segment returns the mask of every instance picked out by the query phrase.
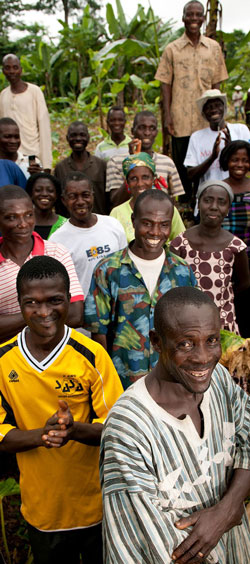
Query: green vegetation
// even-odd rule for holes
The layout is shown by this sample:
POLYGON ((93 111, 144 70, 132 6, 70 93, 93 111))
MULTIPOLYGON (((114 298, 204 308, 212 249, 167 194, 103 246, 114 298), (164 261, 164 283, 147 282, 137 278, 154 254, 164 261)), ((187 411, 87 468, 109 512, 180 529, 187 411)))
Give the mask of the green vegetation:
MULTIPOLYGON (((2 35, 0 42, 0 57, 9 52, 17 53, 21 59, 24 79, 40 85, 44 92, 53 118, 67 122, 82 115, 92 117, 98 115, 101 128, 105 128, 104 117, 109 106, 116 103, 136 109, 147 106, 153 109, 159 104, 160 94, 160 84, 154 78, 160 56, 166 44, 178 37, 183 30, 173 31, 173 21, 169 20, 164 23, 154 13, 149 3, 148 11, 139 4, 135 15, 128 23, 120 0, 116 0, 116 11, 109 2, 106 7, 106 22, 100 16, 100 2, 80 0, 63 0, 59 3, 54 0, 41 0, 31 5, 7 0, 7 10, 2 9, 4 3, 0 0, 0 24, 2 35), (45 28, 38 24, 27 25, 23 22, 25 10, 34 9, 54 14, 55 8, 63 10, 64 19, 60 21, 59 37, 56 41, 47 36, 45 28), (15 42, 9 40, 10 29, 22 31, 22 37, 15 42), (78 23, 70 23, 70 16, 77 14, 78 23), (11 18, 6 17, 6 12, 16 19, 14 24, 11 18)), ((246 35, 240 29, 228 34, 219 32, 218 40, 223 40, 230 78, 224 85, 230 97, 234 86, 239 81, 245 91, 250 84, 250 32, 246 35)), ((4 76, 0 72, 0 90, 6 85, 4 76)))

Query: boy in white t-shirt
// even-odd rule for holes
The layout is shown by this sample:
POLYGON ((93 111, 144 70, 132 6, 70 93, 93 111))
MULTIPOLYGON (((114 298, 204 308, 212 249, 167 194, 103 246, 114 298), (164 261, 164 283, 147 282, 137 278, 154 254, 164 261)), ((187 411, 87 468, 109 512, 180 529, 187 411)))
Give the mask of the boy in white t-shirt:
POLYGON ((94 194, 91 181, 86 175, 81 172, 72 172, 67 178, 63 189, 62 200, 70 215, 70 219, 50 237, 50 240, 61 243, 70 251, 75 268, 85 296, 87 295, 92 275, 94 268, 99 261, 111 253, 122 249, 127 246, 127 239, 123 228, 119 221, 111 217, 92 213, 94 202, 94 194))

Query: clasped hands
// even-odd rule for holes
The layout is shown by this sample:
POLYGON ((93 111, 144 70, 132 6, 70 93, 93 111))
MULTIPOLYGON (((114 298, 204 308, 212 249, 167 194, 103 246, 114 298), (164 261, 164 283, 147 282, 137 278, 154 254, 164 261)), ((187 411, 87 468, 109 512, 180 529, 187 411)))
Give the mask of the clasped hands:
POLYGON ((58 448, 64 446, 72 437, 74 424, 74 420, 69 408, 67 402, 59 400, 59 408, 56 413, 49 418, 46 423, 42 431, 42 439, 43 445, 47 448, 58 448))

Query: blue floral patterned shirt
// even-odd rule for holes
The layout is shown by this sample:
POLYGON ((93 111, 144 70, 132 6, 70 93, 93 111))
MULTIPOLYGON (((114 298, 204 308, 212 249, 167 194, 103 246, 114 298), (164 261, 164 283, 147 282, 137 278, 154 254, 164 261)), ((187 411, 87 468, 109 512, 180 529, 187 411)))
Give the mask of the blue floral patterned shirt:
POLYGON ((149 372, 158 360, 158 354, 153 348, 150 342, 149 331, 154 328, 154 308, 160 297, 173 287, 184 286, 196 286, 196 280, 191 268, 184 261, 166 249, 166 257, 154 292, 151 297, 142 276, 129 256, 127 248, 110 255, 99 262, 94 271, 88 295, 85 302, 85 309, 84 326, 93 333, 104 334, 107 338, 108 353, 111 357, 125 389, 136 380, 149 372))

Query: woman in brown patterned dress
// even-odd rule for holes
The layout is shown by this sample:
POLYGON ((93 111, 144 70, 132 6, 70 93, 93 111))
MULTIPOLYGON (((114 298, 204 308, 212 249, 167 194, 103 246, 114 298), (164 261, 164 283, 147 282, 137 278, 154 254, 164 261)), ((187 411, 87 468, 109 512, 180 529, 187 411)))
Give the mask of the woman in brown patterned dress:
POLYGON ((200 185, 197 194, 200 216, 200 224, 190 228, 171 241, 171 251, 183 258, 192 266, 199 288, 207 293, 214 301, 220 311, 221 327, 235 333, 240 333, 236 320, 234 302, 234 293, 240 292, 247 289, 250 285, 248 260, 246 252, 246 246, 243 241, 221 227, 223 221, 228 212, 234 197, 232 190, 228 184, 222 181, 210 180, 200 185))

